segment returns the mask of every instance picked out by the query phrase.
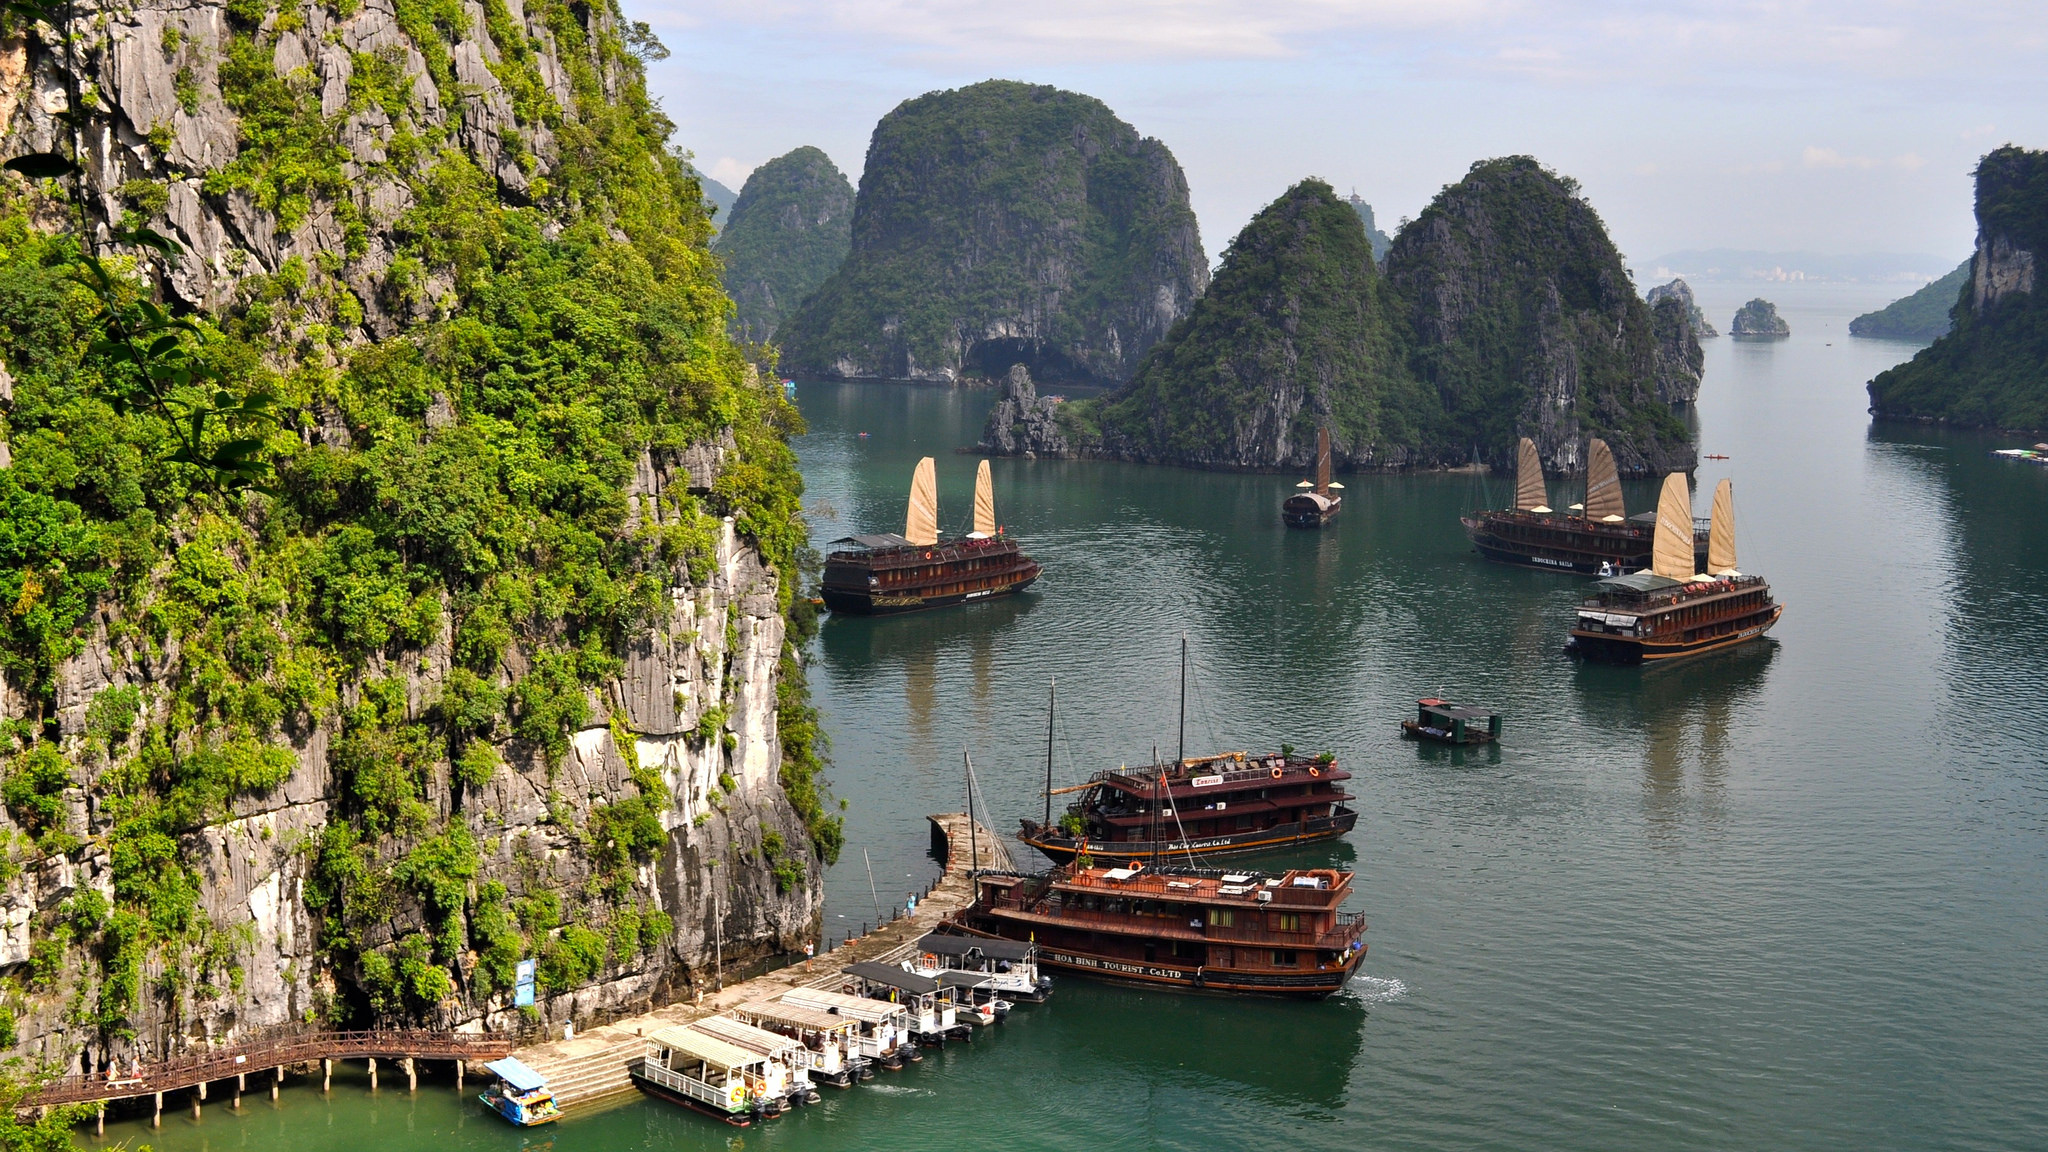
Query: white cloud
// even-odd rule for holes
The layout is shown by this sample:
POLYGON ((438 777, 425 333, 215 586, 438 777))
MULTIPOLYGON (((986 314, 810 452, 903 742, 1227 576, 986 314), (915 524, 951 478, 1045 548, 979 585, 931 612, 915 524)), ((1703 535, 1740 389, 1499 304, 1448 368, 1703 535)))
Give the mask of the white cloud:
POLYGON ((713 179, 737 192, 756 165, 745 164, 732 157, 721 157, 705 170, 713 179))
POLYGON ((1817 147, 1809 145, 1803 150, 1802 161, 1806 167, 1820 169, 1868 169, 1874 167, 1877 162, 1868 157, 1845 155, 1832 148, 1817 147))

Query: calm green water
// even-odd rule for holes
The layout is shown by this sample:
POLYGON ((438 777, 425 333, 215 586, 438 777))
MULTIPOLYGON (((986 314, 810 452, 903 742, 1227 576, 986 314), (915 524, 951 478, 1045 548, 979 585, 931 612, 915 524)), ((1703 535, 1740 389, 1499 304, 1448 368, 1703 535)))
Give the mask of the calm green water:
MULTIPOLYGON (((1243 1003, 1123 990, 1066 979, 1049 1005, 1020 1008, 1004 1028, 770 1126, 742 1131, 637 1100, 537 1136, 512 1132, 440 1083, 371 1097, 359 1081, 165 1124, 111 1126, 108 1137, 173 1149, 904 1149, 1513 1148, 2039 1148, 2047 1146, 2048 872, 2048 471, 1989 458, 1990 439, 1869 426, 1861 384, 1912 346, 1847 340, 1846 321, 1891 291, 1774 290, 1795 338, 1767 346, 1712 342, 1700 415, 1703 485, 1735 476, 1743 568, 1767 575, 1789 610, 1770 644, 1652 672, 1580 667, 1559 655, 1578 583, 1480 563, 1454 519, 1485 496, 1471 476, 1356 477, 1338 528, 1319 535, 1284 532, 1276 508, 1294 478, 1063 462, 996 462, 999 515, 1047 566, 1046 580, 1023 598, 920 617, 828 620, 816 647, 813 680, 834 742, 835 790, 850 801, 848 854, 827 881, 833 934, 875 918, 864 849, 885 907, 932 876, 923 815, 963 804, 962 750, 971 752, 991 819, 1006 830, 1041 807, 1046 684, 1060 678, 1059 779, 1174 748, 1178 640, 1194 653, 1188 747, 1334 749, 1353 771, 1362 820, 1348 842, 1294 858, 1355 867, 1371 952, 1350 992, 1319 1004, 1243 1003), (1462 756, 1400 741, 1394 726, 1420 694, 1443 692, 1508 714, 1504 746, 1462 756)), ((817 539, 898 526, 915 457, 939 458, 942 523, 966 521, 975 441, 990 395, 911 387, 808 384, 801 396, 813 432, 801 445, 817 539)), ((1752 293, 1707 288, 1703 303, 1718 324, 1752 293)))

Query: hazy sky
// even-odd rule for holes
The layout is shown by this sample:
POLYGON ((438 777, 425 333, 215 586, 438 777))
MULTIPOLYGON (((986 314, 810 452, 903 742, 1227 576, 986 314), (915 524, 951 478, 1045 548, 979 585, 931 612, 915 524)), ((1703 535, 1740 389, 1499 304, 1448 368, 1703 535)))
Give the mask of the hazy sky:
POLYGON ((874 122, 906 97, 996 77, 1051 84, 1097 96, 1142 133, 1163 139, 1186 169, 1206 249, 1214 259, 1251 214, 1303 175, 1317 175, 1372 202, 1388 231, 1479 158, 1525 152, 1580 180, 1630 260, 1644 261, 1674 249, 1715 246, 1831 252, 1924 251, 1959 261, 1973 242, 1969 172, 1983 151, 2006 142, 2048 148, 2048 0, 1666 0, 1563 3, 1524 0, 956 0, 622 0, 629 18, 651 22, 673 55, 649 68, 650 83, 703 169, 737 190, 753 166, 805 143, 823 148, 856 182, 874 122))

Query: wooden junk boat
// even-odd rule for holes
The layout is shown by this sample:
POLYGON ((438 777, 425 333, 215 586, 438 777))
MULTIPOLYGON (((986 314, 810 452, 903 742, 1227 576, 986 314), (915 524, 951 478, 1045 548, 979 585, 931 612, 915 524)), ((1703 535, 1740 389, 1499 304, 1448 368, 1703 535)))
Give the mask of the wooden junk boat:
MULTIPOLYGON (((1612 452, 1605 442, 1596 438, 1589 441, 1586 489, 1583 503, 1561 513, 1550 509, 1538 451, 1533 441, 1526 437, 1519 440, 1515 508, 1476 512, 1460 519, 1478 552, 1488 560, 1550 570, 1605 576, 1626 574, 1650 567, 1657 517, 1653 512, 1628 517, 1612 452)), ((1707 525, 1697 522, 1690 533, 1700 565, 1706 563, 1707 525)))
POLYGON ((888 614, 956 604, 1020 592, 1038 578, 1042 566, 1022 552, 995 521, 990 465, 982 460, 977 473, 972 532, 959 539, 939 540, 934 460, 926 456, 915 467, 904 535, 884 534, 850 536, 833 542, 823 572, 820 593, 828 610, 850 614, 888 614))
POLYGON ((1355 971, 1366 952, 1364 915, 1339 910, 1352 885, 1353 873, 1329 869, 1291 870, 1279 875, 1151 866, 1134 860, 1127 866, 1069 864, 1035 876, 985 872, 976 876, 976 901, 952 919, 957 928, 974 934, 1036 942, 1040 962, 1049 967, 1117 981, 1208 992, 1320 998, 1339 990, 1355 971))
POLYGON ((1580 605, 1566 650, 1599 662, 1630 664, 1665 661, 1729 648, 1759 638, 1775 624, 1783 612, 1763 578, 1737 572, 1731 483, 1724 478, 1715 489, 1711 515, 1711 546, 1705 572, 1696 571, 1689 542, 1690 495, 1684 474, 1667 475, 1659 504, 1653 570, 1596 581, 1595 594, 1580 605))
MULTIPOLYGON (((1356 825, 1357 813, 1342 803, 1351 798, 1340 785, 1351 776, 1329 755, 1298 757, 1289 750, 1255 757, 1239 751, 1099 772, 1083 785, 1053 788, 1053 708, 1057 685, 1049 698, 1044 820, 1022 819, 1019 840, 1061 864, 1091 850, 1123 856, 1199 858, 1277 849, 1341 837, 1356 825), (1056 825, 1052 818, 1052 796, 1076 791, 1082 795, 1056 825)), ((1186 641, 1182 644, 1181 732, 1185 732, 1186 641)))
POLYGON ((1501 714, 1484 709, 1459 705, 1436 698, 1423 698, 1418 701, 1417 719, 1400 722, 1404 733, 1412 737, 1460 745, 1496 741, 1503 731, 1501 714))
POLYGON ((1328 427, 1319 428, 1318 439, 1317 478, 1314 482, 1303 480, 1296 485, 1303 489, 1314 488, 1289 497, 1282 503, 1282 518, 1288 527, 1320 530, 1336 518, 1342 506, 1342 496, 1333 494, 1333 490, 1341 490, 1344 486, 1331 480, 1331 451, 1328 427))

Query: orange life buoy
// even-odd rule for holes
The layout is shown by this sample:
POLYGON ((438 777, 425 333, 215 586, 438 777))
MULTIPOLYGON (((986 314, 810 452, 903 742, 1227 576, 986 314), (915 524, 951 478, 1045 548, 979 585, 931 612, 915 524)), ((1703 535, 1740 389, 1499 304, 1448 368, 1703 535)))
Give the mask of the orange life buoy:
POLYGON ((1283 768, 1276 766, 1271 769, 1271 774, 1272 778, 1277 779, 1281 778, 1283 774, 1283 768))
POLYGON ((1309 769, 1309 774, 1313 777, 1319 777, 1320 773, 1319 768, 1312 765, 1309 769))

